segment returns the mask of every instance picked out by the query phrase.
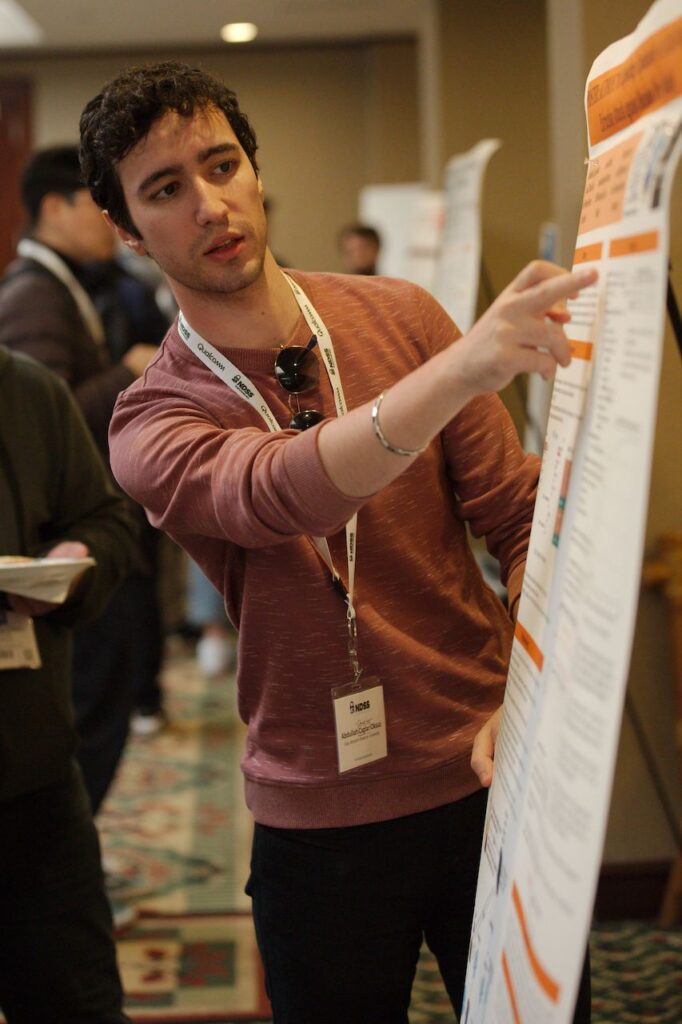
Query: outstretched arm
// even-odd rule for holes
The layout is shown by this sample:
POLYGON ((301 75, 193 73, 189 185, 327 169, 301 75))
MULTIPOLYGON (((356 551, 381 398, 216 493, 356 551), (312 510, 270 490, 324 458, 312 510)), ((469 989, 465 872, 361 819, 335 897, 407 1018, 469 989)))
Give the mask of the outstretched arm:
MULTIPOLYGON (((381 407, 381 430, 393 446, 408 450, 422 449, 474 396, 504 388, 517 374, 535 372, 550 380, 557 366, 570 363, 570 347, 562 326, 570 320, 565 301, 596 280, 596 270, 581 270, 569 273, 551 263, 536 261, 528 265, 501 294, 466 335, 398 382, 387 393, 381 407)), ((378 442, 371 423, 371 402, 338 419, 330 419, 320 431, 318 442, 319 456, 330 479, 342 493, 352 498, 371 495, 391 482, 411 464, 412 458, 393 454, 378 442)))

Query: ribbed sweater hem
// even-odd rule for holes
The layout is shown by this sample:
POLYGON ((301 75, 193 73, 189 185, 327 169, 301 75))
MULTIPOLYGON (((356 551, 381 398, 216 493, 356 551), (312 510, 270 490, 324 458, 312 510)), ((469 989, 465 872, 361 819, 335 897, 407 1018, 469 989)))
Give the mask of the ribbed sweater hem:
POLYGON ((324 785, 276 783, 245 777, 246 802, 258 823, 280 828, 328 828, 353 826, 394 819, 434 808, 464 798, 479 789, 480 784, 469 766, 469 755, 465 757, 422 773, 378 779, 359 779, 355 782, 324 785))

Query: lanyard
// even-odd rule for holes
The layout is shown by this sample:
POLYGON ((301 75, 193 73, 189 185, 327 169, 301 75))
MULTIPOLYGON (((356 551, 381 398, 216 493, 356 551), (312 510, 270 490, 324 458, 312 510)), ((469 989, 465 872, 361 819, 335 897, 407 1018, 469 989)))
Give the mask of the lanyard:
MULTIPOLYGON (((282 430, 265 400, 253 383, 218 349, 208 342, 191 327, 180 310, 178 317, 179 336, 196 356, 237 395, 259 413, 272 433, 282 430)), ((323 321, 306 295, 287 274, 283 274, 291 289, 308 326, 317 339, 325 368, 332 388, 337 416, 346 414, 347 407, 331 337, 323 321)), ((353 600, 355 577, 357 537, 357 512, 345 526, 348 570, 348 585, 346 595, 349 639, 348 648, 355 683, 361 674, 357 653, 357 623, 353 600)), ((335 583, 341 581, 334 566, 326 538, 311 538, 318 552, 329 569, 335 583)))
POLYGON ((105 334, 101 319, 90 297, 64 261, 54 250, 32 239, 22 239, 17 246, 17 251, 20 256, 31 259, 40 264, 52 273, 67 289, 75 302, 82 319, 92 338, 99 347, 105 343, 105 334))

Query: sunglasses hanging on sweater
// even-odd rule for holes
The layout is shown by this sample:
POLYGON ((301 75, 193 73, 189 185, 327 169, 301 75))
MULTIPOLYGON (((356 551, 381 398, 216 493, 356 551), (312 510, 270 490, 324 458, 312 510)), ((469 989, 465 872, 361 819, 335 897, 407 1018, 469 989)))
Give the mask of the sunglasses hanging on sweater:
POLYGON ((322 421, 324 417, 322 413, 312 409, 301 410, 298 396, 316 387, 319 379, 319 363, 313 351, 317 344, 317 337, 313 334, 307 346, 293 345, 282 348, 278 354, 274 368, 275 376, 278 382, 288 394, 289 405, 292 415, 288 429, 305 430, 322 421))

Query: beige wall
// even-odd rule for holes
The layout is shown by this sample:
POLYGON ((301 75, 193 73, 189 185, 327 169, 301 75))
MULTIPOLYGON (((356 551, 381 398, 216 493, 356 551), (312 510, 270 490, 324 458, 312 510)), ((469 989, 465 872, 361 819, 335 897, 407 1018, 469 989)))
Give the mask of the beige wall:
POLYGON ((291 264, 306 269, 339 269, 335 238, 341 225, 357 218, 357 198, 360 187, 371 182, 413 180, 419 173, 415 43, 407 42, 364 45, 223 52, 105 57, 46 58, 29 61, 3 59, 2 76, 22 75, 33 81, 35 101, 34 141, 36 146, 77 140, 79 115, 85 103, 110 77, 129 64, 173 56, 188 60, 218 74, 236 93, 256 127, 260 148, 259 159, 266 192, 274 203, 270 244, 291 264))
MULTIPOLYGON (((499 137, 504 145, 491 159, 484 182, 482 228, 483 258, 494 292, 498 293, 538 251, 539 226, 549 217, 548 132, 544 15, 544 0, 526 0, 522 3, 499 3, 492 0, 457 3, 441 0, 442 131, 444 160, 468 149, 483 137, 499 137)), ((521 429, 523 404, 517 386, 508 388, 503 397, 521 429)))

